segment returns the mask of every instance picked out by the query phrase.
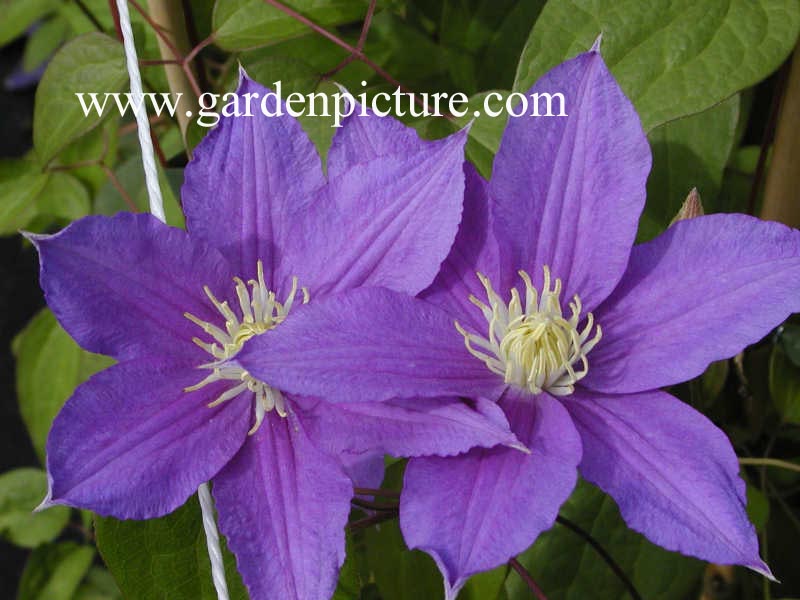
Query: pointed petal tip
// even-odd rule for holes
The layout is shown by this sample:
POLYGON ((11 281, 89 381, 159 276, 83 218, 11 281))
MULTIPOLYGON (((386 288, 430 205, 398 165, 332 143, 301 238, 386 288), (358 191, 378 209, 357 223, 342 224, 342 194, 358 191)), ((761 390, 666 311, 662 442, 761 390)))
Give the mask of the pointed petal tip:
POLYGON ((47 509, 58 504, 52 498, 52 491, 53 490, 49 489, 45 497, 38 506, 33 509, 34 514, 42 512, 47 509))
POLYGON ((49 237, 48 235, 44 234, 39 234, 23 230, 18 230, 18 233, 34 245, 38 250, 39 244, 37 243, 49 237))
POLYGON ((597 37, 591 47, 589 52, 599 54, 601 53, 601 46, 603 34, 602 31, 597 37))
POLYGON ((242 63, 238 60, 238 81, 237 88, 242 86, 243 82, 248 81, 252 81, 245 68, 242 63))
POLYGON ((759 558, 756 562, 745 565, 750 569, 763 576, 775 583, 780 583, 780 581, 776 578, 767 564, 763 560, 759 558))

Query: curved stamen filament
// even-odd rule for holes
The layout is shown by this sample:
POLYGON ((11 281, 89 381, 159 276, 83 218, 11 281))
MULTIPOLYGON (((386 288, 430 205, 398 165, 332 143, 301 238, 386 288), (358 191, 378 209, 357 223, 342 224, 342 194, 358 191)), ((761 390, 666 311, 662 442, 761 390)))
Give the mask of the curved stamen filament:
POLYGON ((562 281, 557 278, 552 282, 549 267, 544 266, 541 294, 535 287, 529 275, 524 271, 518 272, 525 286, 524 304, 519 292, 515 287, 510 291, 510 301, 506 304, 493 288, 487 277, 477 274, 486 292, 487 304, 471 295, 469 300, 480 309, 488 325, 487 337, 468 332, 456 321, 455 326, 464 339, 468 351, 486 364, 490 370, 504 377, 506 383, 516 385, 536 394, 545 390, 554 395, 567 395, 573 392, 575 383, 587 375, 589 366, 587 355, 602 338, 602 329, 595 325, 592 313, 586 314, 584 326, 580 329, 582 304, 577 294, 568 305, 571 313, 569 318, 564 317, 560 300, 562 281))
MULTIPOLYGON (((266 414, 274 409, 280 417, 287 417, 286 401, 281 392, 258 380, 232 360, 250 338, 272 329, 284 321, 294 303, 298 290, 298 280, 293 276, 291 289, 283 302, 276 301, 275 293, 267 288, 261 260, 257 264, 257 278, 245 282, 240 278, 234 277, 235 290, 240 316, 231 309, 227 301, 219 301, 207 286, 202 289, 224 320, 224 329, 188 313, 184 313, 185 317, 198 326, 215 341, 209 342, 196 337, 191 340, 213 357, 213 361, 199 366, 198 368, 210 370, 209 374, 198 383, 188 387, 184 391, 194 391, 218 381, 231 381, 238 382, 209 403, 208 407, 215 407, 246 392, 254 393, 254 406, 255 422, 249 433, 253 434, 258 430, 266 414)), ((309 301, 309 291, 303 286, 302 291, 304 305, 309 301)))

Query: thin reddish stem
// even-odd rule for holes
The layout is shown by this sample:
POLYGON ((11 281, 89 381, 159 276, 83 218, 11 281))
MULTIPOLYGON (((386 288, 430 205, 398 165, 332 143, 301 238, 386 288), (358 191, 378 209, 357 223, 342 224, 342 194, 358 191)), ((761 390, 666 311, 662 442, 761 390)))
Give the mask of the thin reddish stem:
POLYGON ((126 204, 132 212, 139 212, 137 207, 130 196, 124 188, 119 180, 110 167, 100 162, 100 167, 103 169, 113 186, 115 187, 122 197, 126 204))
POLYGON ((509 565, 518 573, 520 577, 526 584, 531 591, 538 600, 547 600, 546 596, 527 570, 518 562, 516 558, 512 558, 509 562, 509 565))

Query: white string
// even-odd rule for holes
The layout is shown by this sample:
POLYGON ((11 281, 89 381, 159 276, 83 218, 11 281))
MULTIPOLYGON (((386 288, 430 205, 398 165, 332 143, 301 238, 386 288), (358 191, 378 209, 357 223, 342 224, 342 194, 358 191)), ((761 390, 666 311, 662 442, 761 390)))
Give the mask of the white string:
POLYGON ((151 213, 162 222, 166 222, 154 154, 141 79, 128 8, 126 0, 116 0, 120 21, 120 28, 122 33, 128 72, 130 80, 131 98, 137 125, 138 134, 151 213))
MULTIPOLYGON (((116 0, 126 57, 127 69, 129 74, 132 100, 136 119, 145 177, 145 181, 149 199, 150 212, 162 222, 166 222, 149 126, 138 63, 129 14, 127 0, 116 0)), ((207 483, 203 483, 198 489, 198 493, 211 568, 213 581, 217 594, 218 600, 229 600, 223 559, 220 546, 219 536, 215 522, 213 500, 207 483)))
POLYGON ((214 517, 213 500, 207 483, 203 483, 198 490, 198 495, 200 502, 202 513, 202 521, 206 537, 207 548, 212 567, 212 578, 217 594, 219 600, 228 600, 228 591, 225 576, 224 563, 221 550, 219 536, 214 517))

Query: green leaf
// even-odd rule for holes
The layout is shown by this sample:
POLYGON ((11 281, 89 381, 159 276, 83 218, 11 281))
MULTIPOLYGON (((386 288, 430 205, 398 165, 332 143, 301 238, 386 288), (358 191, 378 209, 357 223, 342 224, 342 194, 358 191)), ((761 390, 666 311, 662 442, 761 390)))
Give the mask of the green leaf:
POLYGON ((89 569, 95 553, 93 547, 67 542, 42 546, 33 551, 27 562, 20 581, 17 600, 71 600, 81 581, 89 569))
MULTIPOLYGON (((363 533, 363 538, 366 548, 365 557, 371 578, 377 586, 382 600, 405 600, 411 598, 437 599, 443 597, 443 586, 442 577, 430 556, 418 550, 409 551, 406 546, 397 519, 366 529, 363 533)), ((390 489, 400 489, 405 465, 405 461, 394 463, 387 468, 383 485, 390 489)))
POLYGON ((38 173, 27 174, 23 173, 18 176, 0 182, 0 235, 15 233, 26 226, 36 215, 36 209, 35 200, 48 183, 48 174, 38 173))
MULTIPOLYGON (((149 212, 149 202, 141 159, 141 155, 137 153, 126 160, 114 171, 120 185, 127 192, 137 211, 142 212, 149 212)), ((164 170, 158 167, 159 175, 159 180, 167 223, 176 227, 184 227, 184 217, 175 193, 183 179, 182 169, 170 169, 164 170)), ((132 211, 131 207, 126 203, 118 189, 108 180, 95 198, 94 211, 99 214, 112 215, 120 211, 132 211)))
POLYGON ((31 468, 21 468, 0 474, 0 535, 12 543, 24 547, 33 548, 54 539, 67 524, 70 514, 69 508, 56 506, 38 513, 32 512, 43 500, 47 492, 47 476, 43 470, 31 468))
POLYGON ((97 567, 92 567, 71 600, 122 600, 122 595, 112 576, 105 568, 97 567))
POLYGON ((88 214, 90 203, 87 191, 75 177, 63 172, 44 173, 38 170, 35 164, 29 161, 18 159, 0 160, 0 235, 12 234, 24 229, 39 231, 54 221, 59 219, 72 220, 88 214), (37 223, 38 227, 31 227, 32 223, 37 223))
POLYGON ((504 585, 510 570, 506 564, 490 571, 480 573, 470 578, 461 591, 458 596, 458 600, 495 600, 505 597, 504 585))
POLYGON ((770 505, 769 500, 765 494, 758 488, 748 483, 746 488, 747 504, 747 512, 750 520, 758 531, 763 531, 768 521, 770 510, 770 505))
POLYGON ((550 0, 542 11, 529 37, 518 67, 514 91, 526 91, 546 71, 564 60, 589 49, 597 36, 603 34, 602 50, 604 58, 623 89, 633 102, 647 131, 670 120, 703 111, 763 79, 781 63, 795 44, 800 26, 800 4, 793 0, 708 0, 702 3, 690 0, 550 0))
POLYGON ((782 344, 775 344, 770 360, 769 373, 769 389, 774 404, 781 416, 783 421, 787 423, 800 424, 800 367, 796 366, 789 358, 782 344))
MULTIPOLYGON (((642 536, 626 527, 613 500, 588 483, 580 481, 575 491, 562 508, 561 515, 569 519, 591 535, 615 560, 632 581, 642 597, 651 600, 664 600, 690 597, 701 579, 703 566, 700 561, 664 550, 650 543, 642 536)), ((550 600, 581 600, 597 597, 597 591, 602 590, 603 600, 629 600, 625 587, 592 547, 582 538, 560 524, 556 524, 552 529, 541 535, 532 548, 519 556, 519 561, 531 574, 550 600)), ((526 600, 531 597, 528 588, 516 574, 510 574, 506 582, 509 600, 526 600)))
POLYGON ((22 66, 25 71, 33 71, 46 61, 66 39, 69 33, 69 26, 65 19, 56 17, 48 20, 31 33, 25 47, 22 66))
MULTIPOLYGON (((216 34, 215 42, 225 50, 238 50, 258 47, 279 41, 307 31, 307 26, 274 7, 268 5, 262 0, 218 0, 215 5, 213 15, 213 27, 216 34)), ((365 0, 292 0, 284 3, 319 25, 324 27, 360 20, 365 16, 368 4, 365 0)))
POLYGON ((0 11, 3 15, 0 19, 0 46, 4 46, 23 33, 36 21, 55 9, 59 4, 59 0, 1 0, 0 5, 0 11))
POLYGON ((50 311, 45 309, 37 314, 14 341, 13 348, 16 359, 16 378, 20 412, 40 460, 44 463, 46 439, 54 417, 75 388, 92 374, 113 363, 110 358, 86 352, 80 348, 58 324, 50 311))
MULTIPOLYGON (((216 600, 199 503, 195 495, 185 505, 165 517, 143 521, 127 521, 98 517, 95 521, 98 547, 103 558, 126 598, 163 598, 171 600, 216 600)), ((234 600, 245 600, 248 596, 235 567, 235 558, 223 547, 230 598, 234 600)))
POLYGON ((664 124, 650 132, 648 136, 653 155, 653 164, 647 183, 647 201, 640 225, 640 240, 650 239, 664 230, 675 216, 692 187, 698 188, 706 212, 715 212, 717 198, 722 182, 723 173, 734 144, 739 113, 740 97, 736 95, 716 106, 700 113, 664 124))
POLYGON ((75 94, 95 92, 102 98, 105 93, 122 91, 127 81, 127 77, 122 46, 115 40, 101 33, 88 33, 72 40, 60 49, 50 62, 37 89, 35 100, 33 141, 39 160, 46 165, 66 146, 96 126, 107 116, 117 112, 116 104, 110 99, 101 118, 93 109, 88 116, 84 114, 81 104, 75 94))
MULTIPOLYGON (((459 110, 466 110, 466 114, 462 117, 455 117, 451 120, 447 120, 441 117, 428 117, 416 124, 421 130, 425 137, 437 138, 454 133, 460 127, 470 126, 469 135, 465 150, 466 158, 473 163, 481 175, 487 179, 491 176, 493 161, 498 148, 509 116, 504 109, 506 98, 509 92, 502 90, 496 90, 479 93, 469 99, 466 106, 459 106, 459 110), (501 100, 494 95, 489 99, 489 108, 495 112, 500 112, 499 116, 491 116, 484 111, 486 98, 491 94, 500 94, 501 100)), ((444 105, 443 110, 449 110, 444 105)))
POLYGON ((325 94, 328 99, 328 116, 321 115, 323 104, 315 99, 315 111, 318 116, 310 116, 310 103, 304 104, 304 113, 298 120, 306 133, 315 145, 321 157, 325 157, 335 131, 333 114, 335 101, 331 95, 340 91, 330 82, 320 83, 319 75, 315 68, 300 59, 277 56, 268 57, 245 64, 248 76, 276 92, 276 83, 280 82, 280 90, 284 101, 290 93, 313 94, 325 94))

